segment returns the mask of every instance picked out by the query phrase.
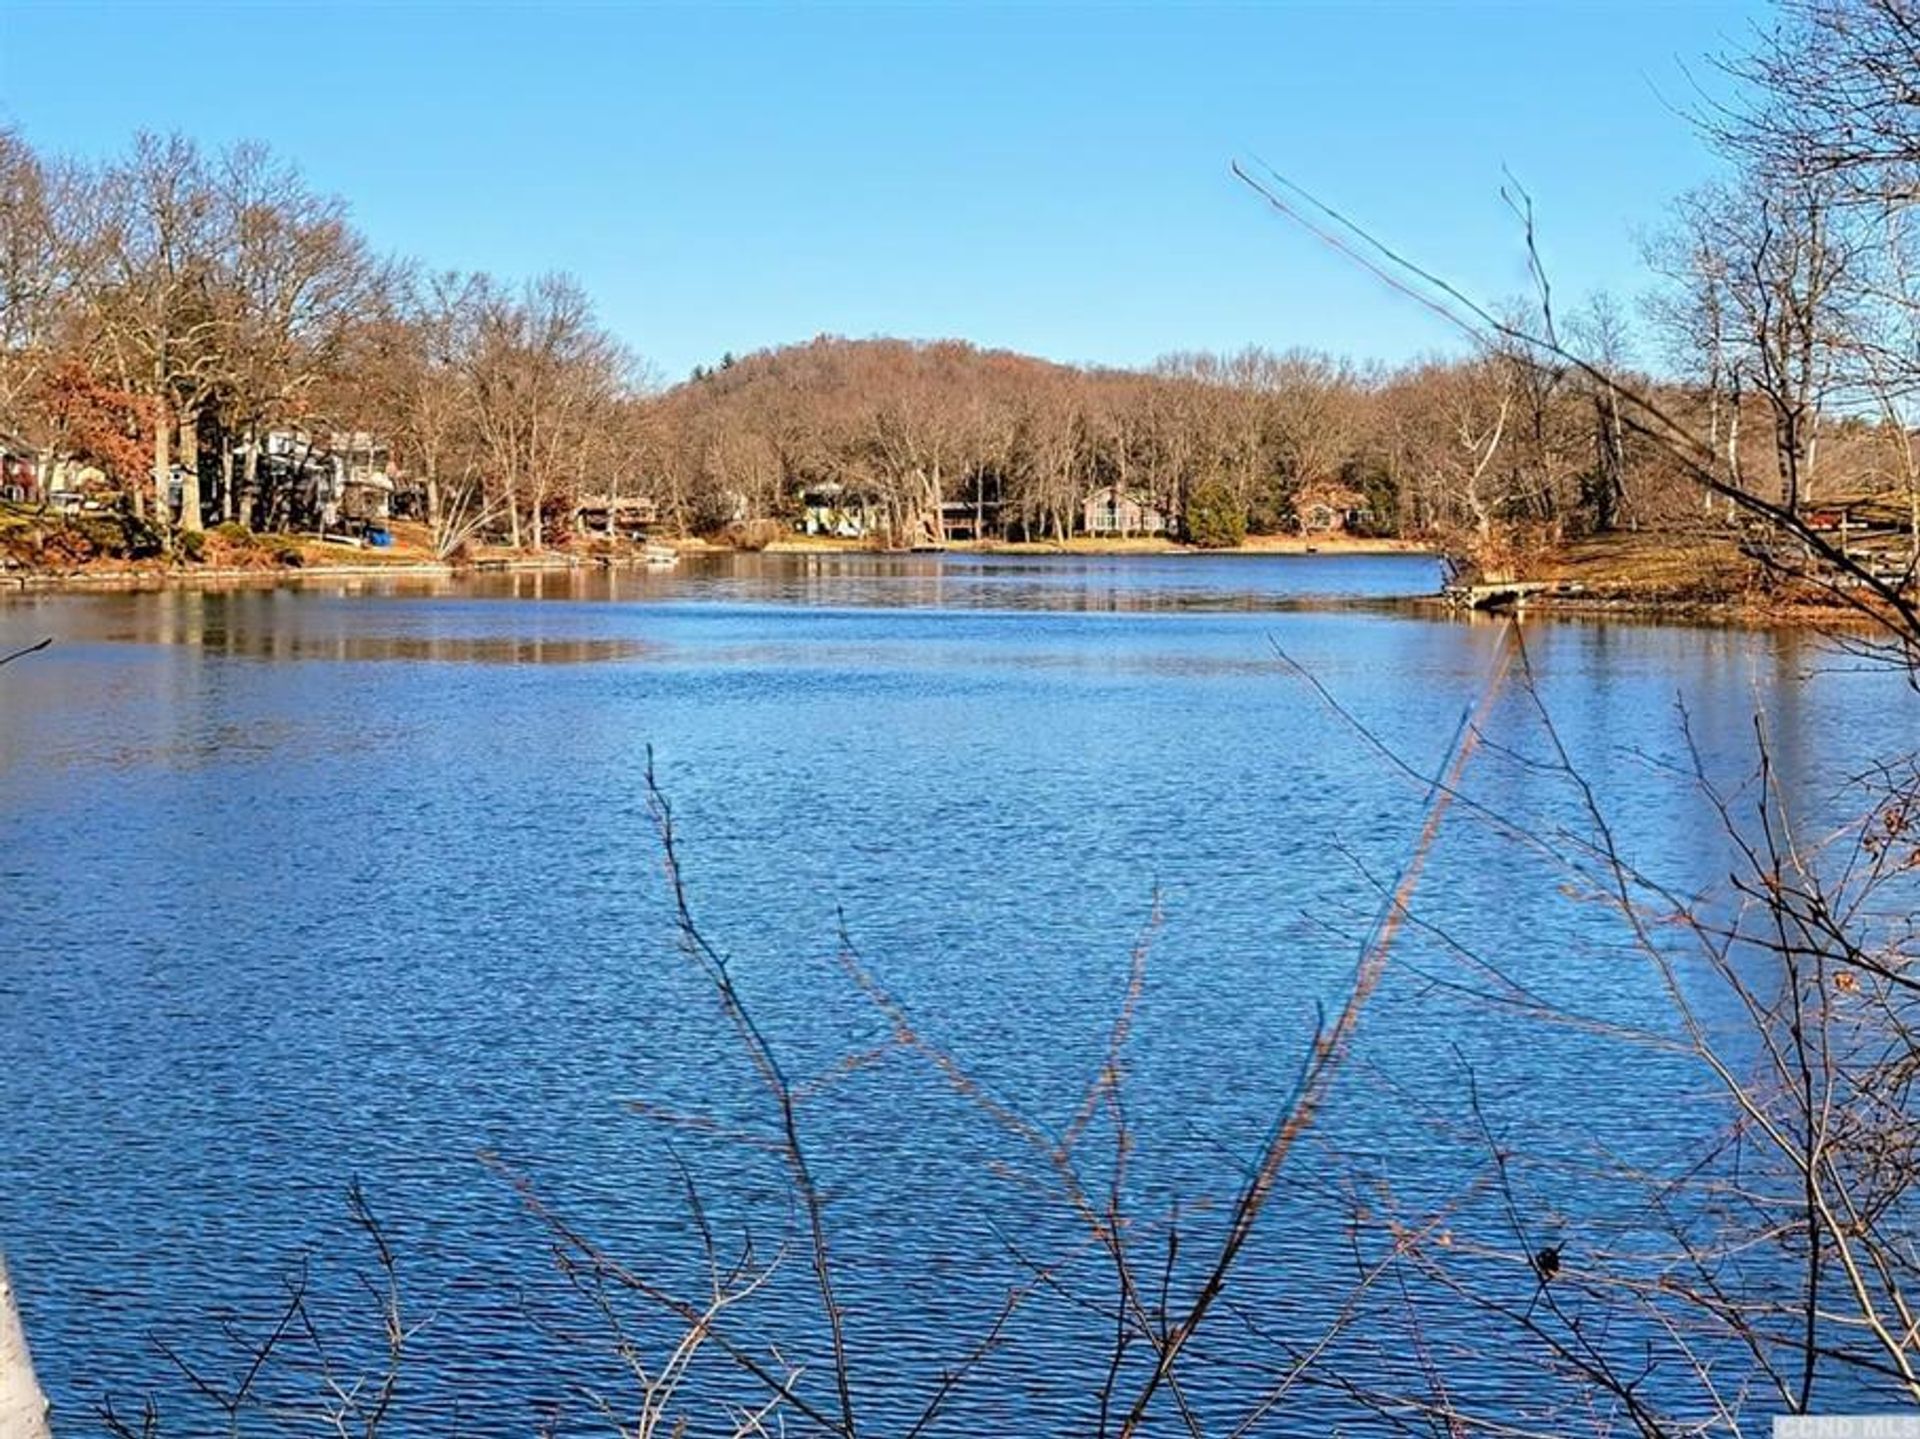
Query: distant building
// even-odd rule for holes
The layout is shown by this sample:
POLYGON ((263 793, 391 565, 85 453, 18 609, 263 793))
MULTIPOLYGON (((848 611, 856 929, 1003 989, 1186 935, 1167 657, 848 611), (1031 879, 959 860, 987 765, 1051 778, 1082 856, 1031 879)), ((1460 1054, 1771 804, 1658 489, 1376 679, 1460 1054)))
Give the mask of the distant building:
POLYGON ((310 526, 322 532, 385 525, 393 516, 396 484, 388 472, 386 444, 367 432, 336 431, 321 435, 297 429, 280 429, 264 434, 256 466, 256 481, 263 499, 277 495, 277 507, 294 526, 310 526))
POLYGON ((888 522, 884 508, 869 496, 836 482, 828 482, 806 488, 801 494, 801 516, 796 527, 806 534, 850 538, 861 538, 885 532, 888 522))
POLYGON ((658 523, 658 505, 652 497, 637 495, 587 495, 580 498, 576 511, 576 526, 581 532, 641 540, 645 539, 649 530, 658 523))
POLYGON ((46 505, 65 513, 102 508, 111 485, 105 472, 95 465, 33 444, 15 433, 0 431, 0 499, 16 503, 46 505))
POLYGON ((44 498, 41 488, 42 450, 17 436, 0 430, 0 497, 14 502, 36 502, 44 498))
POLYGON ((1004 533, 1002 522, 1003 496, 1002 481, 996 473, 976 472, 966 485, 967 498, 946 501, 940 505, 940 538, 942 542, 979 541, 1004 533))
POLYGON ((1306 535, 1324 535, 1342 533, 1367 515, 1367 498, 1359 492, 1339 484, 1323 483, 1304 486, 1294 497, 1294 508, 1300 531, 1306 535))
POLYGON ((1167 515, 1137 494, 1117 486, 1106 486, 1094 491, 1082 501, 1082 528, 1089 535, 1105 537, 1157 536, 1168 530, 1167 515))

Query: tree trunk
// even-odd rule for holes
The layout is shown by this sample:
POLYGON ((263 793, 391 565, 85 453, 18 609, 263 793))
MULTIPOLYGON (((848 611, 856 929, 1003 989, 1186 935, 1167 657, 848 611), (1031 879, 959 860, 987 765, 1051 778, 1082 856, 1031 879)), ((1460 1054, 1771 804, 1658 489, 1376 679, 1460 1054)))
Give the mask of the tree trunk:
POLYGON ((163 400, 156 404, 154 424, 153 467, 152 477, 155 502, 155 521, 164 527, 170 522, 170 498, 172 421, 170 411, 163 400))
MULTIPOLYGON (((1736 389, 1729 411, 1727 437, 1727 457, 1730 485, 1736 489, 1744 489, 1739 450, 1740 432, 1740 405, 1738 392, 1736 389)), ((1728 513, 1733 513, 1734 501, 1729 497, 1727 501, 1728 513)))
POLYGON ((183 413, 180 423, 180 450, 182 466, 182 494, 179 527, 186 531, 197 532, 203 529, 203 522, 198 461, 198 413, 190 409, 183 413))
POLYGON ((223 427, 221 442, 221 515, 223 522, 231 522, 235 520, 234 469, 231 436, 223 427))
POLYGON ((1622 474, 1624 464, 1620 433, 1608 395, 1595 395, 1596 454, 1594 479, 1590 495, 1593 529, 1598 533, 1610 532, 1617 524, 1617 502, 1624 489, 1622 474))
POLYGON ((259 434, 256 427, 249 430, 240 491, 237 502, 238 523, 250 530, 254 527, 254 501, 258 471, 259 434))
POLYGON ((1800 502, 1800 443, 1796 423, 1790 413, 1777 417, 1775 429, 1776 455, 1780 473, 1781 505, 1789 516, 1797 515, 1800 502))

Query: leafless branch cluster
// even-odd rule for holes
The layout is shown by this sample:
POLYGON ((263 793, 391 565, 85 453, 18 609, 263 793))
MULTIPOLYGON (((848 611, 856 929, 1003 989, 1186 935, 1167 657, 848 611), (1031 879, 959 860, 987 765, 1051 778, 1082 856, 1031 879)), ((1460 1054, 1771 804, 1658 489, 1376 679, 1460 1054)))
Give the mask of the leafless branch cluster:
MULTIPOLYGON (((1482 738, 1496 758, 1551 783, 1574 819, 1551 827, 1459 794, 1456 812, 1559 872, 1567 894, 1608 912, 1666 998, 1667 1023, 1629 1026, 1550 1000, 1412 909, 1406 920, 1437 940, 1461 972, 1422 978, 1492 1013, 1554 1033, 1596 1035, 1625 1063, 1699 1082, 1706 1103, 1727 1117, 1717 1139, 1692 1158, 1655 1169, 1616 1153, 1556 1157, 1517 1146, 1463 1069, 1469 1118, 1442 1131, 1485 1156, 1448 1208, 1461 1218, 1441 1229, 1430 1215, 1401 1216, 1384 1176, 1354 1205, 1376 1247, 1356 1246, 1356 1267, 1376 1262, 1410 1278, 1402 1320, 1417 1343, 1424 1309, 1438 1301, 1482 1316, 1562 1404, 1545 1432, 1620 1426, 1644 1436, 1744 1432, 1756 1414, 1819 1412, 1822 1402, 1871 1395, 1912 1403, 1920 1341, 1912 1293, 1920 1247, 1910 1199, 1917 1172, 1912 1084, 1920 1056, 1914 1028, 1920 864, 1914 833, 1920 781, 1910 757, 1857 777, 1858 817, 1826 834, 1800 835, 1762 723, 1756 730, 1757 771, 1734 788, 1711 774, 1682 715, 1686 760, 1655 763, 1654 781, 1690 789, 1718 824, 1732 861, 1727 887, 1705 895, 1675 888, 1624 854, 1605 808, 1564 745, 1522 650, 1518 677, 1545 754, 1523 754, 1512 736, 1482 738), (1564 1215, 1567 1192, 1590 1194, 1591 1215, 1564 1215), (1485 1194, 1495 1206, 1466 1218, 1485 1194)), ((1522 1432, 1510 1407, 1476 1404, 1436 1370, 1422 1398, 1349 1368, 1336 1381, 1385 1416, 1418 1412, 1449 1433, 1522 1432)))
MULTIPOLYGON (((667 1292, 654 1277, 610 1256, 551 1207, 523 1175, 514 1182, 548 1227, 561 1266, 612 1323, 641 1391, 641 1418, 625 1432, 658 1433, 676 1403, 720 1405, 741 1434, 778 1417, 847 1436, 874 1430, 859 1404, 864 1373, 898 1369, 885 1353, 862 1347, 841 1296, 832 1202, 815 1161, 809 1103, 895 1056, 909 1058, 1010 1148, 996 1169, 1037 1207, 1065 1218, 1072 1238, 1060 1253, 1039 1254, 1025 1236, 1001 1236, 1015 1275, 995 1313, 921 1384, 911 1415, 886 1421, 886 1432, 928 1434, 944 1419, 954 1395, 1012 1340, 1020 1312, 1055 1305, 1108 1333, 1100 1381, 1080 1422, 1092 1434, 1132 1436, 1174 1425, 1191 1435, 1207 1431, 1194 1391, 1220 1356, 1203 1354, 1202 1335, 1224 1323, 1232 1278, 1292 1156, 1327 1104, 1457 786, 1476 746, 1477 726, 1464 723, 1393 899, 1366 941, 1343 1004, 1318 1026, 1291 1092, 1275 1099, 1266 1138, 1237 1165, 1238 1191, 1179 1195, 1162 1210, 1138 1212, 1129 1171, 1141 1138, 1128 1111, 1128 1052, 1162 914, 1157 900, 1132 954, 1101 1062, 1063 1126, 1054 1127, 996 1091, 926 1030, 842 933, 839 968, 885 1028, 881 1046, 847 1053, 816 1079, 794 1078, 735 977, 732 963, 701 929, 687 896, 673 808, 649 766, 646 791, 683 950, 701 975, 754 1075, 769 1126, 740 1140, 778 1157, 795 1202, 793 1249, 809 1272, 829 1373, 813 1380, 772 1341, 752 1305, 782 1257, 759 1261, 749 1243, 723 1262, 692 1170, 679 1171, 706 1260, 706 1292, 693 1298, 667 1292), (678 1332, 664 1360, 642 1360, 608 1296, 616 1292, 669 1317, 678 1332), (752 1403, 694 1390, 688 1375, 702 1350, 759 1392, 752 1403), (1196 1230, 1185 1219, 1221 1204, 1224 1222, 1196 1230), (1105 1137, 1104 1162, 1092 1153, 1096 1133, 1105 1137)), ((1252 1428, 1300 1386, 1313 1356, 1297 1354, 1274 1370, 1245 1405, 1241 1428, 1252 1428)), ((657 1117, 707 1134, 736 1132, 718 1121, 651 1110, 657 1117)), ((1334 1305, 1322 1349, 1362 1311, 1334 1305)), ((1491 705, 1514 649, 1505 646, 1482 705, 1491 705)))
MULTIPOLYGON (((356 1180, 347 1191, 345 1206, 355 1228, 371 1252, 374 1267, 354 1277, 377 1325, 376 1360, 342 1351, 356 1337, 334 1314, 317 1308, 307 1264, 285 1282, 285 1297, 274 1318, 262 1329, 232 1315, 214 1315, 210 1326, 219 1339, 218 1353, 198 1328, 189 1342, 156 1333, 152 1342, 183 1383, 210 1412, 220 1415, 226 1434, 269 1432, 318 1432, 344 1439, 377 1439, 392 1418, 411 1344, 429 1319, 409 1317, 403 1306, 399 1262, 376 1212, 356 1180)), ((122 1412, 107 1396, 98 1415, 107 1433, 118 1439, 154 1439, 163 1432, 162 1409, 150 1394, 137 1413, 122 1412)))

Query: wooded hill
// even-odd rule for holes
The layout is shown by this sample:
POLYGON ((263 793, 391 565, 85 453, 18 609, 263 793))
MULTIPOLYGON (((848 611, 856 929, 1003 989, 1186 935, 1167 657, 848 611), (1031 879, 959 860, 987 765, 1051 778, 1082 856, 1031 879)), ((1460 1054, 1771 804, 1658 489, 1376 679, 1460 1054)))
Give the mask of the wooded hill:
MULTIPOLYGON (((987 500, 1006 538, 1062 539, 1078 526, 1085 496, 1109 485, 1134 494, 1182 524, 1194 509, 1226 510, 1240 529, 1271 533, 1296 529, 1306 500, 1331 499, 1369 534, 1473 540, 1519 525, 1561 538, 1622 527, 1687 525, 1711 514, 1695 484, 1619 419, 1609 394, 1570 368, 1550 369, 1519 353, 1436 359, 1396 369, 1365 367, 1312 351, 1173 354, 1148 371, 1078 368, 955 342, 821 339, 732 359, 665 392, 654 407, 661 499, 695 528, 716 529, 749 516, 792 517, 803 493, 825 486, 876 498, 899 536, 930 539, 938 507, 987 500)), ((1858 419, 1828 424, 1826 471, 1851 487, 1889 487, 1894 432, 1858 419)), ((1738 402, 1748 424, 1734 448, 1752 483, 1777 489, 1765 404, 1750 396, 1738 402)), ((1708 422, 1709 398, 1695 389, 1637 378, 1670 408, 1708 422)))

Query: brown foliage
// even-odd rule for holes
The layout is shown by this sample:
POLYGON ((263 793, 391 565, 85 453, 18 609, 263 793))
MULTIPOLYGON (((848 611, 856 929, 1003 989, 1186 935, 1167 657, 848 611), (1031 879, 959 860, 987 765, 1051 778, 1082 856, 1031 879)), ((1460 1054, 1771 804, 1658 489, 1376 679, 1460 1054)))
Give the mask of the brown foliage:
POLYGON ((98 467, 116 484, 127 488, 143 478, 149 463, 154 407, 150 400, 104 381, 82 361, 69 358, 44 379, 37 396, 42 411, 58 439, 58 447, 72 458, 98 467))

